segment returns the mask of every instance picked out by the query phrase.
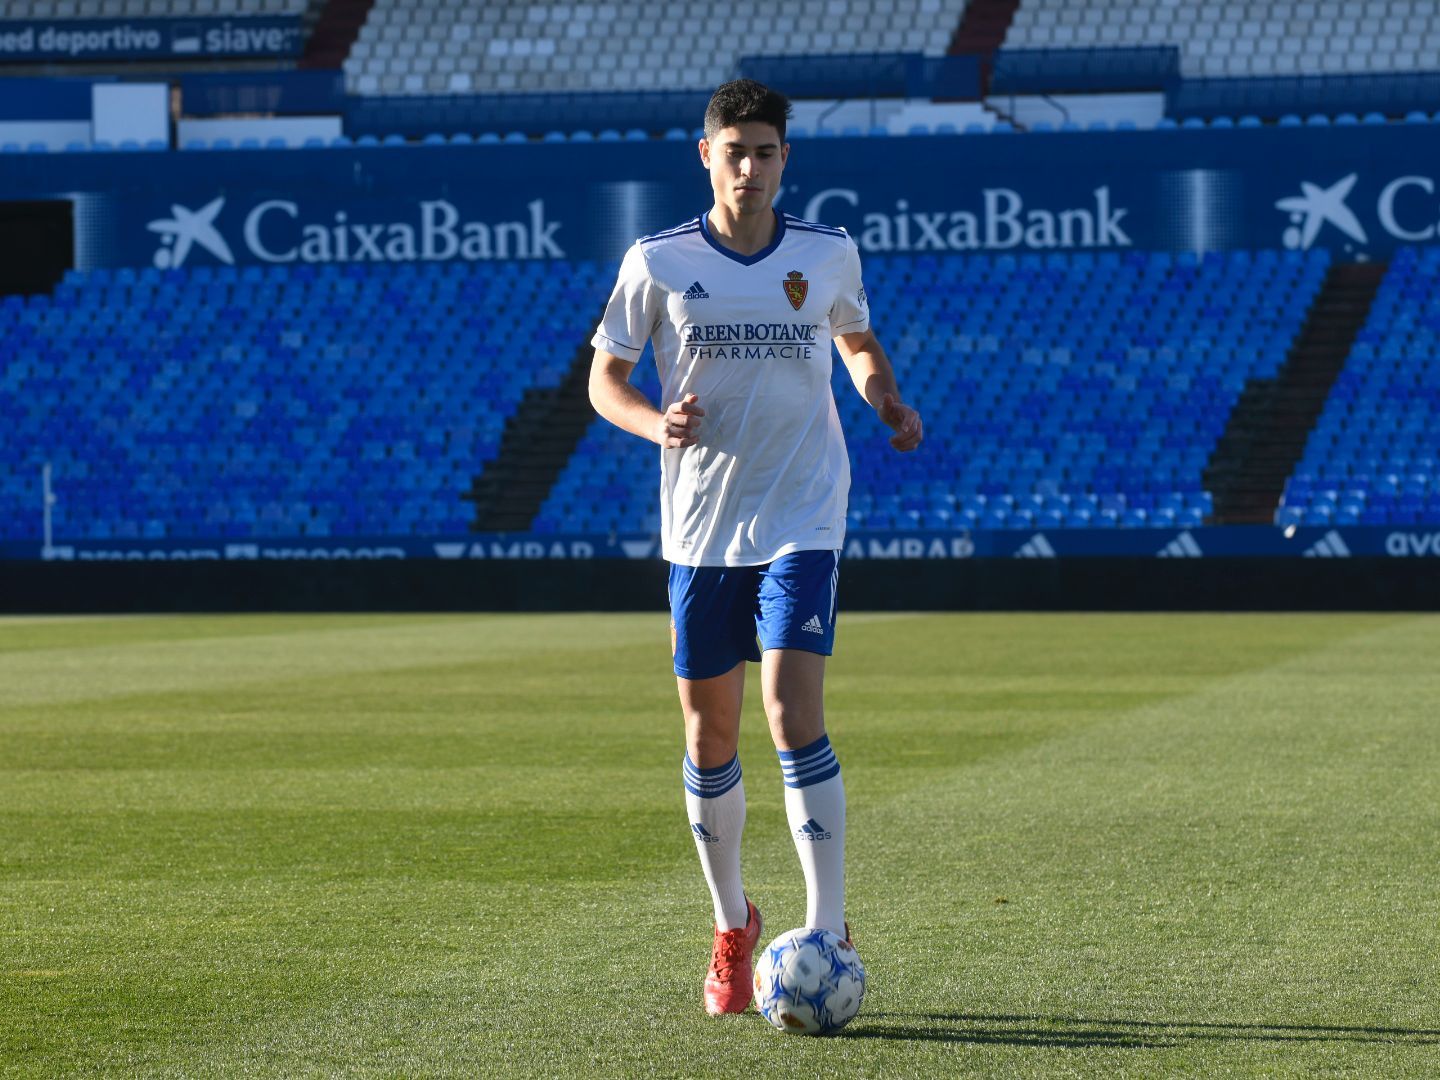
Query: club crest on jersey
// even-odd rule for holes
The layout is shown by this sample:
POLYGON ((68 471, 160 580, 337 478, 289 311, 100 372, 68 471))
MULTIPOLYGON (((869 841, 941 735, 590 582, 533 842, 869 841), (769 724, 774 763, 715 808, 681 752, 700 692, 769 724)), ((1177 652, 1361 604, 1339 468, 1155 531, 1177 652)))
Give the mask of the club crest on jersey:
POLYGON ((792 307, 797 311, 802 307, 808 292, 808 282, 804 277, 802 271, 793 270, 787 273, 787 280, 783 282, 784 291, 792 307))

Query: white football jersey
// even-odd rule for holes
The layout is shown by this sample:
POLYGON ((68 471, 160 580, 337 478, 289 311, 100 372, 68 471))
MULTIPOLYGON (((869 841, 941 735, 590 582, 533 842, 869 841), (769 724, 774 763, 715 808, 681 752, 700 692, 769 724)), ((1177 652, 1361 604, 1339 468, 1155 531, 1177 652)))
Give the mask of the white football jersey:
POLYGON ((778 213, 774 242, 752 256, 742 256, 722 246, 710 233, 706 215, 636 242, 628 251, 593 346, 636 363, 647 339, 652 339, 662 388, 662 409, 694 392, 704 413, 696 446, 661 451, 661 513, 663 556, 672 563, 695 566, 764 564, 791 552, 842 548, 850 477, 849 462, 831 388, 832 336, 868 330, 869 318, 856 244, 844 231, 778 213))

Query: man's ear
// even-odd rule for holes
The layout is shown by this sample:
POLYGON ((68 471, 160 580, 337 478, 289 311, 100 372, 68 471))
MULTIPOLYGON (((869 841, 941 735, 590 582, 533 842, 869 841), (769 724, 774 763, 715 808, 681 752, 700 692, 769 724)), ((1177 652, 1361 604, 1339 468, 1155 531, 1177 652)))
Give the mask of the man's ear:
POLYGON ((708 171, 710 164, 710 149, 708 139, 702 137, 697 144, 700 157, 703 166, 708 171))

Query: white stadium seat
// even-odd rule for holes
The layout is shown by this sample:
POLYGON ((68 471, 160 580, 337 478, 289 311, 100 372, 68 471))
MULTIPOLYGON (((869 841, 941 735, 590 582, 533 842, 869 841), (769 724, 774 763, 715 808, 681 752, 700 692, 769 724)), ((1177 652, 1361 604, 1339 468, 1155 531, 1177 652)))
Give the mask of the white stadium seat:
MULTIPOLYGON (((445 92, 709 88, 733 72, 740 52, 811 54, 899 51, 943 56, 965 12, 966 0, 792 0, 787 4, 747 0, 687 10, 673 20, 658 17, 654 6, 631 0, 375 0, 346 70, 358 73, 351 90, 362 94, 430 91, 442 83, 445 92), (653 60, 692 48, 697 40, 716 43, 734 39, 736 52, 681 65, 653 60), (403 52, 409 66, 372 65, 386 43, 403 52), (418 75, 407 83, 396 89, 391 75, 418 75), (672 30, 675 35, 657 44, 657 32, 672 30)), ((1003 48, 1176 45, 1184 74, 1235 76, 1436 69, 1440 40, 1440 3, 1423 0, 1020 0, 1003 48)), ((201 4, 218 3, 230 10, 303 12, 307 0, 148 0, 178 14, 195 12, 201 4)), ((147 0, 25 0, 27 13, 53 9, 57 15, 146 4, 147 0)), ((0 0, 7 10, 16 0, 0 0)))

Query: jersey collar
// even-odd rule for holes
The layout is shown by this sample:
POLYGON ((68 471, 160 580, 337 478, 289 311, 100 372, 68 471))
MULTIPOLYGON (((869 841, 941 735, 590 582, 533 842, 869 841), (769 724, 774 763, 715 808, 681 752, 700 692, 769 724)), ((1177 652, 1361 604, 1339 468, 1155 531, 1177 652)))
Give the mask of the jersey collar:
POLYGON ((772 208, 776 224, 775 232, 771 244, 751 255, 742 255, 724 246, 711 235, 708 222, 708 209, 699 216, 701 234, 705 239, 717 252, 742 265, 752 265, 762 260, 775 251, 783 239, 785 232, 784 215, 772 208))

